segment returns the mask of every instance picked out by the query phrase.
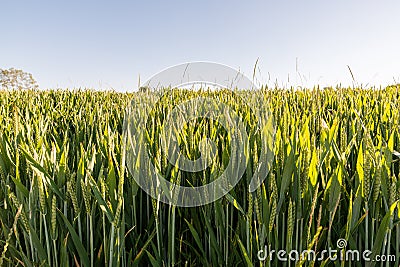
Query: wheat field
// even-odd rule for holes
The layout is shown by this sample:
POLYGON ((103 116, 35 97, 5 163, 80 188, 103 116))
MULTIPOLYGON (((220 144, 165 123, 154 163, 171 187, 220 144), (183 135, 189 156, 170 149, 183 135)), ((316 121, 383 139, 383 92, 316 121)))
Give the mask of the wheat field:
MULTIPOLYGON (((210 204, 192 208, 184 208, 165 204, 147 195, 136 183, 126 166, 122 135, 125 110, 132 99, 151 92, 131 93, 101 92, 89 90, 0 91, 0 266, 278 266, 283 264, 275 258, 259 259, 259 251, 265 247, 271 250, 315 250, 319 256, 325 249, 337 247, 337 240, 343 239, 347 241, 346 249, 371 251, 371 258, 376 255, 395 255, 395 261, 381 263, 385 266, 399 266, 400 252, 400 207, 399 146, 400 86, 392 86, 382 89, 332 88, 303 90, 263 89, 256 91, 243 91, 237 94, 250 95, 253 99, 264 98, 269 104, 277 126, 272 168, 266 179, 255 192, 248 192, 248 183, 256 169, 260 153, 260 142, 263 132, 257 131, 254 115, 234 94, 224 91, 197 91, 175 90, 155 106, 147 128, 149 154, 160 164, 159 170, 167 180, 186 185, 200 185, 210 182, 216 173, 226 167, 229 143, 227 134, 218 124, 206 119, 197 119, 182 130, 181 146, 186 147, 188 157, 196 158, 198 154, 197 143, 206 134, 217 143, 217 158, 206 171, 193 174, 182 172, 170 166, 159 148, 159 131, 166 115, 177 103, 194 96, 205 95, 216 98, 233 107, 243 120, 250 138, 250 157, 243 177, 227 195, 210 204)), ((285 266, 364 266, 364 261, 354 262, 324 260, 318 262, 301 257, 296 261, 284 262, 285 266)))

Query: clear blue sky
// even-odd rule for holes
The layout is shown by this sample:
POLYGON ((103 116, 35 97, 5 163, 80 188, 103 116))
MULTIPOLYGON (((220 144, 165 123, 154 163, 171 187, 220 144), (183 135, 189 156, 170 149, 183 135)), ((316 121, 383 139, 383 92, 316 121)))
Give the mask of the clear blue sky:
POLYGON ((260 81, 271 85, 278 81, 278 85, 335 85, 339 83, 351 86, 352 80, 346 65, 350 66, 359 84, 385 85, 400 80, 400 1, 310 1, 306 0, 298 1, 144 1, 3 1, 0 5, 0 23, 2 27, 0 39, 0 68, 16 67, 31 72, 43 88, 68 87, 90 87, 103 89, 130 90, 137 89, 139 74, 143 82, 159 71, 169 66, 190 61, 213 61, 238 68, 250 77, 255 63, 258 57, 260 72, 256 75, 260 81))

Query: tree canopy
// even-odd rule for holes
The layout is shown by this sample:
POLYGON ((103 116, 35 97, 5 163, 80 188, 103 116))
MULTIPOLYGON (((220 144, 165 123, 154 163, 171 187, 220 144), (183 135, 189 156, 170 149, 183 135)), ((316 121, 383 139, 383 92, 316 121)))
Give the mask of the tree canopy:
POLYGON ((13 90, 21 90, 34 89, 38 89, 38 84, 31 74, 19 69, 10 68, 8 69, 0 69, 0 89, 13 90))

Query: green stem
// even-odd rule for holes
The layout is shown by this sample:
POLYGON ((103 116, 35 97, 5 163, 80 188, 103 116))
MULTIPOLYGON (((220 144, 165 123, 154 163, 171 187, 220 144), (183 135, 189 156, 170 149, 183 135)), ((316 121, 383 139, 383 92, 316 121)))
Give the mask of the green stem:
POLYGON ((47 249, 48 263, 50 267, 51 265, 51 255, 50 244, 49 237, 47 229, 47 225, 46 221, 45 214, 42 214, 44 223, 45 232, 46 244, 47 249))
POLYGON ((57 258, 58 256, 56 242, 56 240, 53 240, 53 246, 54 258, 55 266, 59 266, 58 263, 58 258, 57 258))
POLYGON ((226 228, 225 247, 225 266, 228 266, 228 249, 229 235, 228 218, 229 209, 229 205, 226 205, 226 218, 225 222, 226 226, 225 228, 226 228))
POLYGON ((171 242, 172 254, 171 252, 172 260, 172 266, 176 265, 175 264, 175 249, 174 251, 175 245, 175 206, 173 206, 172 209, 172 224, 171 222, 172 232, 171 234, 172 238, 171 242))
POLYGON ((91 213, 89 217, 90 231, 90 243, 91 263, 91 267, 95 266, 94 265, 94 252, 93 235, 94 230, 93 227, 93 217, 91 213))
POLYGON ((108 256, 106 252, 108 248, 106 240, 107 240, 106 235, 106 230, 105 217, 104 212, 102 216, 103 230, 103 234, 104 250, 105 266, 107 266, 108 258, 107 258, 108 256))
POLYGON ((113 262, 112 258, 113 260, 114 246, 114 236, 115 228, 114 224, 112 224, 111 231, 110 245, 109 262, 109 267, 112 267, 113 266, 113 262))
POLYGON ((396 259, 395 266, 399 266, 400 252, 400 248, 399 244, 400 240, 400 228, 398 224, 396 226, 396 255, 395 253, 396 259))
POLYGON ((368 204, 369 203, 365 202, 366 215, 365 224, 365 249, 367 250, 369 248, 368 239, 368 233, 369 235, 368 231, 369 227, 368 229, 368 223, 369 213, 368 204))

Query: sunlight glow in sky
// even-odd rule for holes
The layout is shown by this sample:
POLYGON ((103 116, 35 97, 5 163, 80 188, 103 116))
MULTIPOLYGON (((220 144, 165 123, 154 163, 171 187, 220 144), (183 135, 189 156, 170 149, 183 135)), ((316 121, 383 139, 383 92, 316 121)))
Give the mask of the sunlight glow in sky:
POLYGON ((42 88, 70 88, 85 87, 129 91, 137 89, 139 78, 143 82, 164 68, 184 62, 197 61, 208 61, 222 63, 240 70, 251 77, 255 63, 259 58, 256 76, 259 82, 273 86, 276 82, 279 86, 348 85, 352 85, 352 78, 346 65, 349 65, 359 85, 387 85, 400 81, 400 1, 344 1, 222 1, 174 1, 6 1, 1 4, 0 68, 19 68, 32 73, 42 88))

